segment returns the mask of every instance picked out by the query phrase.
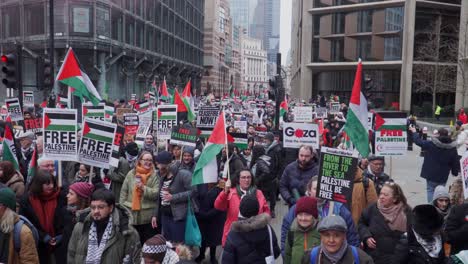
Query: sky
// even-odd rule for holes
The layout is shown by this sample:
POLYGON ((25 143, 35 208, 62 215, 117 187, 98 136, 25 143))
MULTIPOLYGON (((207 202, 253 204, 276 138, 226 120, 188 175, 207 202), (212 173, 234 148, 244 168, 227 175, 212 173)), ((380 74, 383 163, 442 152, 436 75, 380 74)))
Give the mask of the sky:
POLYGON ((282 65, 286 65, 287 55, 291 45, 291 24, 292 4, 292 0, 281 0, 280 19, 280 52, 282 55, 282 65))

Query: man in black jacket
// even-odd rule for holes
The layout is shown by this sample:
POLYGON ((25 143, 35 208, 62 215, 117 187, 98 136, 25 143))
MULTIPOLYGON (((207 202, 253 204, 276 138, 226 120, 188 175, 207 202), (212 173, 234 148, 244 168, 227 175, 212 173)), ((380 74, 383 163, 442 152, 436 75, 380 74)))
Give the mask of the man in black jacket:
POLYGON ((276 180, 274 183, 275 186, 271 188, 273 191, 267 194, 271 197, 265 197, 270 201, 270 205, 271 215, 274 219, 275 215, 275 209, 277 193, 276 194, 278 182, 282 174, 282 148, 280 144, 276 141, 273 133, 269 132, 265 136, 264 140, 266 148, 265 153, 270 159, 270 172, 274 174, 276 180))
POLYGON ((468 213, 468 204, 467 203, 452 207, 446 221, 444 230, 448 241, 451 245, 451 255, 456 254, 463 250, 468 250, 468 223, 467 219, 468 213))

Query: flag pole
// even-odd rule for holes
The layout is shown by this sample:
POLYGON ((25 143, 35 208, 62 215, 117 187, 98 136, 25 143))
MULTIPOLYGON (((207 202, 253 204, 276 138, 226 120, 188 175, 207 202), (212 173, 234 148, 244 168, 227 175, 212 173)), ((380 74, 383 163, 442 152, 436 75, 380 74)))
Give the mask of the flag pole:
POLYGON ((62 187, 62 177, 63 179, 62 170, 62 161, 58 161, 58 186, 59 188, 62 187))
POLYGON ((226 157, 226 161, 225 168, 227 165, 227 177, 230 182, 231 178, 229 167, 229 152, 227 139, 226 124, 225 119, 224 106, 222 111, 222 117, 224 121, 224 129, 225 141, 226 157))

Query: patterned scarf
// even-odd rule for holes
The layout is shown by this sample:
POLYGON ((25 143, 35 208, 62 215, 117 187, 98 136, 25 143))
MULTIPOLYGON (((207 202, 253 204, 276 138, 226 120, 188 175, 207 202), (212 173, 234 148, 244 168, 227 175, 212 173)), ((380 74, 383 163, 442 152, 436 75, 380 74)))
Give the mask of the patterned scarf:
POLYGON ((442 235, 438 234, 432 236, 432 241, 427 240, 422 237, 413 229, 413 232, 417 241, 424 249, 428 255, 432 258, 438 258, 440 252, 442 248, 442 241, 441 236, 442 235))
POLYGON ((399 204, 395 204, 389 207, 384 207, 379 203, 381 202, 377 202, 377 207, 382 215, 383 215, 386 222, 391 230, 396 231, 406 232, 407 226, 407 220, 406 215, 404 211, 404 205, 400 202, 399 204))
POLYGON ((108 222, 102 237, 100 243, 98 243, 98 238, 95 221, 93 221, 91 225, 88 237, 88 244, 86 260, 85 264, 100 264, 101 260, 102 254, 109 238, 110 238, 112 231, 112 215, 111 215, 108 222))

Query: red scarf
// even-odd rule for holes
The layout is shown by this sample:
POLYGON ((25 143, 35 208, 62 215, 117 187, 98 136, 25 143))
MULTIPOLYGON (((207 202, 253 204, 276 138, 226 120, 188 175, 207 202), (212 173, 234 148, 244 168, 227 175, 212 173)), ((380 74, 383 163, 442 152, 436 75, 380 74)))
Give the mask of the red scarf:
POLYGON ((57 206, 58 198, 60 190, 56 191, 47 195, 43 194, 38 196, 32 195, 29 196, 29 200, 32 207, 36 215, 39 220, 41 227, 50 237, 55 237, 54 222, 55 210, 57 206))

